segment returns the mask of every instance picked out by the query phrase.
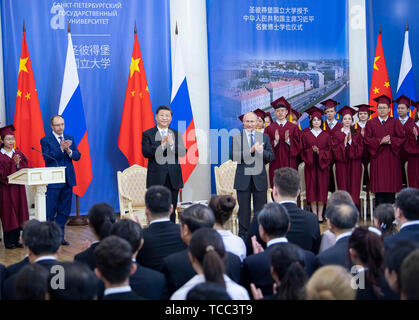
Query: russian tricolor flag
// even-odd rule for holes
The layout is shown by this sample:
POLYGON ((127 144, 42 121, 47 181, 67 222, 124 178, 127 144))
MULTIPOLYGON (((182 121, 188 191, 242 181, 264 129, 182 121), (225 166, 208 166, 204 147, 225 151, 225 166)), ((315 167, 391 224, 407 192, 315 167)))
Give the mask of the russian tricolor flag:
POLYGON ((170 128, 171 127, 177 130, 183 134, 183 139, 187 152, 186 156, 179 159, 181 164, 183 180, 184 184, 186 182, 199 161, 199 156, 194 122, 185 70, 184 67, 181 48, 177 33, 177 25, 176 27, 174 65, 172 79, 171 107, 173 111, 173 116, 170 128))
POLYGON ((72 42, 71 34, 69 29, 68 34, 68 45, 66 59, 63 82, 60 101, 59 110, 58 114, 62 115, 65 120, 65 128, 64 133, 73 136, 78 149, 81 154, 80 160, 73 162, 75 170, 77 184, 73 189, 73 193, 82 197, 90 184, 92 177, 92 170, 86 123, 81 94, 76 62, 72 42))
MULTIPOLYGON (((416 101, 416 93, 414 76, 411 57, 409 45, 409 35, 408 26, 406 27, 403 52, 401 64, 399 76, 396 96, 397 98, 403 95, 409 98, 413 101, 416 101)), ((396 102, 394 105, 394 117, 398 118, 396 102)), ((411 106, 411 118, 414 114, 413 111, 415 107, 411 106)))

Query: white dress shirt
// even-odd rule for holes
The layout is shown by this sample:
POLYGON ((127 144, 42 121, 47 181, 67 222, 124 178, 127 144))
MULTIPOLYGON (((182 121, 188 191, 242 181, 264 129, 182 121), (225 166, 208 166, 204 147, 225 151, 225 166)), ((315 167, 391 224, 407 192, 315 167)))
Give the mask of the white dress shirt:
POLYGON ((400 227, 400 231, 401 230, 406 227, 413 225, 419 225, 419 220, 413 220, 411 221, 406 222, 400 227))
POLYGON ((331 122, 327 121, 329 128, 332 130, 337 123, 337 120, 335 119, 334 118, 331 122))
POLYGON ((365 128, 366 124, 366 122, 364 123, 360 122, 357 123, 361 128, 365 128))
POLYGON ((267 247, 271 247, 269 246, 279 243, 288 243, 288 241, 286 237, 279 237, 281 238, 276 238, 272 239, 266 243, 267 247))
POLYGON ((33 262, 36 263, 40 261, 49 260, 57 260, 56 257, 52 256, 43 256, 38 258, 33 262))
POLYGON ((171 220, 168 218, 163 218, 159 219, 156 219, 150 222, 149 225, 153 224, 154 223, 164 222, 168 222, 171 220))
POLYGON ((352 231, 347 232, 343 233, 336 237, 336 242, 345 237, 349 237, 352 233, 352 231))
POLYGON ((132 289, 129 285, 127 286, 116 287, 105 289, 104 294, 104 296, 112 294, 122 293, 131 292, 132 290, 132 289))
POLYGON ((378 117, 381 124, 383 120, 384 121, 386 122, 388 120, 388 116, 385 118, 381 118, 379 115, 378 117))
POLYGON ((322 130, 321 128, 320 130, 320 128, 316 130, 317 129, 312 128, 311 131, 316 138, 321 134, 322 130))
MULTIPOLYGON (((169 133, 169 128, 163 129, 157 126, 159 132, 162 138, 165 136, 169 133)), ((171 147, 170 145, 170 150, 173 151, 174 145, 174 143, 171 147)), ((166 145, 169 143, 165 142, 167 143, 166 145)))
POLYGON ((237 255, 240 259, 242 262, 246 257, 246 247, 244 242, 243 239, 235 235, 229 230, 216 230, 221 236, 222 237, 225 248, 225 250, 233 254, 237 255))
POLYGON ((404 126, 404 125, 408 119, 408 116, 407 116, 404 118, 399 117, 399 119, 402 125, 404 126))
POLYGON ((12 150, 8 152, 9 151, 7 151, 3 148, 1 148, 1 153, 6 155, 10 157, 11 158, 13 158, 13 155, 15 151, 12 147, 12 150))
POLYGON ((419 128, 419 119, 416 123, 416 124, 419 128))

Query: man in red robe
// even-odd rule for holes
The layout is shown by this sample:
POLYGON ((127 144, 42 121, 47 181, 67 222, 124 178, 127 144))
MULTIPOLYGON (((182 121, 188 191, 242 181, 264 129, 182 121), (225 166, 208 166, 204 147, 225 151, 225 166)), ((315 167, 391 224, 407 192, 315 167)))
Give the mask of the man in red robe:
POLYGON ((328 99, 320 103, 325 106, 324 107, 324 112, 326 116, 327 119, 325 123, 325 128, 327 132, 327 133, 332 134, 341 130, 343 124, 335 119, 336 115, 336 106, 340 103, 332 99, 328 99))
MULTIPOLYGON (((408 186, 414 188, 419 188, 419 137, 419 112, 416 111, 414 121, 411 127, 405 130, 406 136, 406 140, 404 148, 407 153, 407 178, 408 186)), ((419 101, 412 104, 416 107, 417 111, 419 106, 419 101)))
POLYGON ((370 154, 370 184, 371 192, 375 193, 376 199, 376 205, 383 203, 394 203, 395 199, 395 194, 401 190, 402 186, 402 178, 400 169, 400 152, 405 141, 405 134, 400 121, 389 116, 391 100, 388 96, 383 95, 374 99, 378 104, 377 106, 378 116, 367 122, 365 130, 365 135, 364 139, 365 145, 370 154))
POLYGON ((291 111, 291 106, 284 97, 281 97, 271 103, 272 107, 275 109, 276 121, 270 124, 270 126, 265 129, 265 133, 268 134, 274 153, 274 160, 269 165, 269 173, 270 185, 273 186, 273 178, 275 170, 284 167, 290 167, 297 170, 297 156, 300 150, 299 133, 298 127, 294 124, 288 121, 287 120, 287 116, 291 111))

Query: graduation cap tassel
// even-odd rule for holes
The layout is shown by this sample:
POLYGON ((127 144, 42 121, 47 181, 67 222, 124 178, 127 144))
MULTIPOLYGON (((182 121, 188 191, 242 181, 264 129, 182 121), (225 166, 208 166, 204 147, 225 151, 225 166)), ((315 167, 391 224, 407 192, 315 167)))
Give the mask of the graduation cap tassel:
POLYGON ((292 122, 293 121, 292 114, 293 113, 290 113, 290 117, 289 121, 292 122))
POLYGON ((326 129, 326 125, 324 121, 323 123, 323 129, 325 132, 326 129))
POLYGON ((356 121, 354 126, 355 130, 357 130, 358 126, 357 128, 357 123, 356 121))

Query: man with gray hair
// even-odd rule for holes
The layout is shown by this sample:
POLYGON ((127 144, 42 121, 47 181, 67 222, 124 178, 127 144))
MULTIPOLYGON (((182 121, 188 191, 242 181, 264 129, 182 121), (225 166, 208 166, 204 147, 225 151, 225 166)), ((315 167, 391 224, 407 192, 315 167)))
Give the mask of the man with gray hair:
POLYGON ((340 265, 349 269, 351 264, 349 260, 348 249, 348 240, 351 234, 352 230, 356 225, 359 215, 358 209, 352 204, 345 201, 340 201, 338 200, 333 202, 327 207, 326 212, 327 224, 329 229, 336 237, 336 241, 335 245, 317 255, 317 260, 319 267, 326 265, 340 265))

